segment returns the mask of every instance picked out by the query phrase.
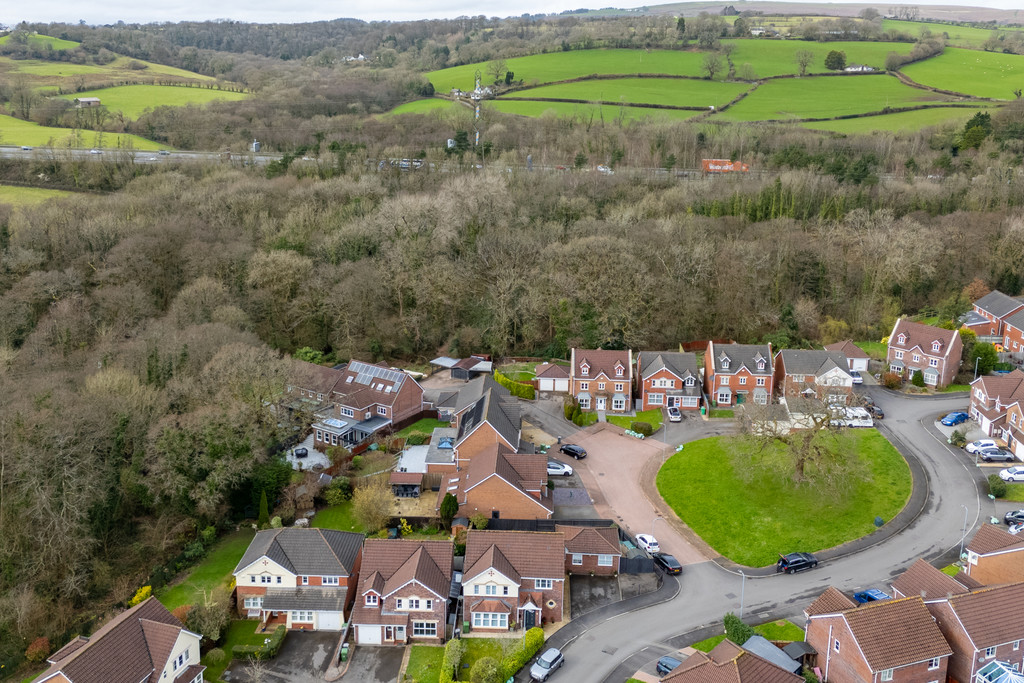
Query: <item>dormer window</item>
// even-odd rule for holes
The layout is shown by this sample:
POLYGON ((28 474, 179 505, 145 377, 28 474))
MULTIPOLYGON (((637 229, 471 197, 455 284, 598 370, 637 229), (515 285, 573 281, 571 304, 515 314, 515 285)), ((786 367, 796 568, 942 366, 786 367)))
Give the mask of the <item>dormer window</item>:
POLYGON ((619 364, 620 365, 616 365, 615 369, 617 377, 618 376, 622 376, 624 371, 623 365, 619 364))
POLYGON ((932 352, 936 352, 940 350, 941 344, 939 341, 933 341, 932 346, 932 352))
POLYGON ((695 383, 693 377, 688 377, 685 381, 686 386, 692 387, 695 383))
POLYGON ((907 336, 903 333, 902 333, 898 335, 897 339, 897 343, 901 345, 905 344, 907 339, 907 336))
POLYGON ((590 366, 585 363, 580 366, 580 374, 586 377, 589 373, 590 366))
POLYGON ((721 361, 722 368, 727 370, 730 366, 730 361, 728 357, 723 357, 721 361))
POLYGON ((758 360, 757 365, 758 370, 764 370, 765 368, 765 364, 763 360, 758 360))
POLYGON ((377 606, 379 600, 377 594, 373 593, 368 593, 365 597, 365 606, 377 606))

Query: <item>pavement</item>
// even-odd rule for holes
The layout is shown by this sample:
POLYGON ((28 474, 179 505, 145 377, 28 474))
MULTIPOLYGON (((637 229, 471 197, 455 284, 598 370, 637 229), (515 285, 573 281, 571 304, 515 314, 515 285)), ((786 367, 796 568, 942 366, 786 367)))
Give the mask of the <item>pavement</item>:
POLYGON ((356 646, 352 652, 345 674, 339 679, 348 683, 392 683, 397 681, 406 648, 398 647, 374 646, 356 646))
MULTIPOLYGON (((337 632, 318 632, 290 631, 286 637, 276 658, 255 663, 236 661, 225 671, 221 678, 228 683, 315 683, 323 681, 341 634, 337 632)), ((361 678, 356 680, 372 680, 361 678)))

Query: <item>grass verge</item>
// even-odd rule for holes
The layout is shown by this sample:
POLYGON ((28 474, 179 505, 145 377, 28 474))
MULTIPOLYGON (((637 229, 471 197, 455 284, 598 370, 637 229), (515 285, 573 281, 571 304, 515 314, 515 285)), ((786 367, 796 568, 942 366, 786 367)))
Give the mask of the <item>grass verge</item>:
POLYGON ((970 390, 970 386, 962 384, 952 384, 940 389, 939 389, 937 393, 967 392, 970 390))
POLYGON ((203 595, 204 591, 210 591, 220 586, 227 586, 232 579, 232 572, 254 536, 252 528, 244 528, 221 539, 203 559, 180 582, 159 592, 158 598, 162 604, 170 610, 185 604, 195 604, 203 595))
POLYGON ((412 645, 406 671, 406 679, 421 683, 438 683, 440 675, 440 670, 443 660, 444 646, 412 645))
POLYGON ((710 418, 734 418, 734 409, 712 409, 710 413, 710 418))
POLYGON ((611 415, 607 416, 607 421, 625 429, 631 429, 631 423, 635 421, 642 422, 648 422, 656 432, 660 428, 662 421, 662 413, 661 409, 652 409, 638 412, 635 417, 629 416, 611 415))
POLYGON ((1017 502, 1024 502, 1024 484, 1018 483, 1007 483, 1007 491, 1006 495, 1002 497, 1002 500, 1017 502))
MULTIPOLYGON (((804 631, 798 626, 786 620, 781 620, 759 625, 754 627, 755 632, 770 641, 804 641, 804 631)), ((722 634, 694 643, 692 647, 703 652, 708 652, 718 645, 726 636, 722 634)))

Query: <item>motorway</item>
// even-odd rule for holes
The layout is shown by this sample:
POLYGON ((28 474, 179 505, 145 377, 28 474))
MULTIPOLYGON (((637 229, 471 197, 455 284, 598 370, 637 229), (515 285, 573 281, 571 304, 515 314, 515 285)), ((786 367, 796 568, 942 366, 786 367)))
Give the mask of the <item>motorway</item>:
POLYGON ((647 663, 707 635, 710 626, 719 632, 723 615, 728 612, 741 613, 741 590, 744 598, 742 612, 748 623, 760 623, 772 619, 791 618, 802 627, 802 610, 830 585, 849 592, 876 586, 887 590, 889 582, 920 557, 950 563, 958 556, 967 507, 967 539, 980 522, 1011 508, 1011 503, 1000 503, 998 511, 982 492, 983 475, 960 450, 950 447, 934 422, 939 415, 965 406, 966 396, 908 398, 874 386, 867 390, 889 417, 878 427, 899 449, 908 460, 920 463, 926 498, 921 514, 902 532, 852 554, 824 561, 814 570, 793 575, 741 576, 710 561, 685 566, 677 594, 670 601, 613 617, 595 625, 564 646, 566 664, 556 677, 568 681, 603 681, 621 683, 647 663))

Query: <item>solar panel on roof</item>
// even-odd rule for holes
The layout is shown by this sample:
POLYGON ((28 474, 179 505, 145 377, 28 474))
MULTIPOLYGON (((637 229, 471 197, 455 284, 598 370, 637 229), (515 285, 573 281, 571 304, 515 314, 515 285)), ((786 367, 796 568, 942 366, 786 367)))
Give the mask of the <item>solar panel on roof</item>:
POLYGON ((364 363, 359 363, 353 362, 349 368, 356 371, 355 382, 365 385, 372 385, 374 379, 382 379, 392 383, 396 386, 400 386, 405 376, 403 372, 364 363))

